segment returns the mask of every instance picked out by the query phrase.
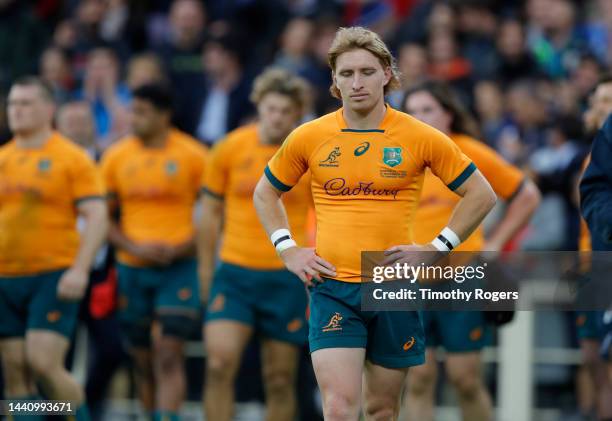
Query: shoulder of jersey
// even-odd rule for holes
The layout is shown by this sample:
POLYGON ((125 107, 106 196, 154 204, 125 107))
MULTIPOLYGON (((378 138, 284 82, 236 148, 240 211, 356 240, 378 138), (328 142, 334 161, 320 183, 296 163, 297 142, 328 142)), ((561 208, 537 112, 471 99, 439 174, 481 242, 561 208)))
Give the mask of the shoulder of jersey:
POLYGON ((190 150, 190 152, 202 154, 206 154, 207 148, 202 143, 195 138, 188 134, 180 130, 173 128, 171 131, 171 135, 175 141, 183 147, 190 150))
POLYGON ((103 154, 103 159, 107 159, 111 157, 117 156, 127 152, 128 154, 136 145, 136 139, 132 136, 126 136, 121 138, 115 142, 106 149, 103 154))
POLYGON ((388 135, 398 134, 399 135, 410 133, 412 140, 423 139, 433 136, 445 136, 444 134, 435 128, 402 111, 395 110, 396 116, 387 131, 388 135))
POLYGON ((306 136, 310 137, 312 134, 312 138, 318 140, 324 140, 325 137, 334 135, 339 132, 339 127, 336 118, 336 112, 333 112, 302 124, 293 130, 292 135, 306 136))
POLYGON ((221 145, 227 148, 237 147, 245 141, 257 139, 257 124, 250 124, 248 125, 239 127, 228 133, 227 133, 225 137, 218 141, 216 145, 221 145))
POLYGON ((68 154, 73 155, 78 155, 90 159, 90 158, 86 151, 80 146, 68 138, 64 136, 57 132, 55 134, 57 142, 56 145, 62 149, 62 155, 68 154))

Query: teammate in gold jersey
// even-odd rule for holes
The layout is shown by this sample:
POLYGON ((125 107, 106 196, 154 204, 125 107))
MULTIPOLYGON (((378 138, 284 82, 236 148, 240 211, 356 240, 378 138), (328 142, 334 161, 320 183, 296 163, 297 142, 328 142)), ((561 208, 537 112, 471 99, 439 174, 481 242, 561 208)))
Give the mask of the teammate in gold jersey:
POLYGON ((399 399, 408 367, 424 363, 425 342, 418 312, 361 311, 361 250, 385 250, 389 263, 413 263, 418 251, 448 252, 476 228, 495 203, 495 195, 490 186, 474 165, 448 137, 413 118, 385 105, 384 94, 399 85, 393 57, 378 35, 363 27, 339 29, 328 55, 333 78, 332 94, 342 100, 343 107, 337 111, 305 124, 293 131, 269 164, 255 191, 254 200, 260 219, 287 268, 309 285, 311 302, 309 325, 309 338, 312 361, 323 399, 324 418, 330 421, 359 419, 362 396, 365 415, 368 420, 395 420, 399 410, 399 399), (448 187, 463 197, 438 242, 422 245, 413 244, 412 227, 426 168, 430 168, 448 187), (299 247, 292 238, 281 197, 283 193, 291 189, 308 169, 311 174, 311 184, 317 221, 316 250, 299 247))
POLYGON ((79 302, 85 292, 93 259, 108 231, 108 221, 102 183, 93 162, 81 148, 51 129, 54 107, 52 89, 38 78, 26 77, 14 82, 8 97, 8 120, 14 139, 0 149, 0 352, 3 366, 5 397, 12 399, 32 399, 36 394, 36 383, 40 384, 45 398, 72 402, 79 407, 75 415, 77 420, 89 420, 82 388, 65 368, 65 359, 76 324, 79 302), (80 236, 77 230, 77 217, 84 219, 85 227, 80 236))
MULTIPOLYGON (((257 107, 259 121, 231 132, 215 146, 211 153, 204 182, 203 213, 199 244, 201 295, 205 300, 211 288, 204 331, 207 362, 204 402, 207 419, 226 421, 232 419, 234 403, 234 382, 244 349, 253 334, 261 335, 263 373, 268 421, 280 421, 294 419, 296 410, 296 379, 299 351, 307 338, 307 323, 306 318, 307 298, 306 291, 299 278, 285 269, 258 220, 252 199, 254 189, 268 161, 276 152, 287 135, 300 121, 306 104, 307 86, 303 80, 279 69, 269 69, 256 79, 251 98, 257 107), (216 250, 219 243, 221 265, 214 271, 216 250)), ((303 180, 284 200, 290 223, 300 244, 306 244, 307 216, 311 201, 307 180, 303 180)))
POLYGON ((206 150, 193 138, 171 127, 172 96, 165 86, 151 84, 134 89, 132 107, 132 134, 109 148, 102 158, 102 172, 108 188, 110 202, 120 215, 119 220, 111 225, 109 239, 117 249, 119 320, 130 347, 130 353, 135 364, 138 392, 144 407, 153 413, 153 420, 178 421, 178 411, 186 393, 186 378, 183 363, 184 341, 199 330, 201 312, 195 254, 195 234, 194 209, 197 201, 206 159, 206 150), (161 328, 156 342, 152 340, 153 321, 161 328))
MULTIPOLYGON (((508 163, 491 148, 470 136, 476 134, 475 124, 454 93, 446 84, 439 82, 426 82, 408 90, 404 102, 404 109, 411 115, 448 135, 455 143, 477 166, 490 183, 496 194, 508 204, 504 215, 489 237, 485 239, 482 227, 478 227, 455 251, 475 251, 500 252, 507 241, 528 223, 530 217, 539 204, 539 190, 519 169, 508 163)), ((493 417, 492 402, 481 376, 481 350, 489 343, 491 332, 482 311, 423 311, 423 325, 425 330, 427 350, 426 363, 414 369, 407 382, 405 405, 409 421, 433 421, 434 398, 437 375, 437 362, 435 356, 435 347, 443 346, 446 352, 445 371, 457 394, 464 421, 490 421, 493 417)), ((416 211, 414 236, 417 242, 431 241, 443 227, 461 198, 447 189, 430 171, 426 171, 420 203, 416 211)))

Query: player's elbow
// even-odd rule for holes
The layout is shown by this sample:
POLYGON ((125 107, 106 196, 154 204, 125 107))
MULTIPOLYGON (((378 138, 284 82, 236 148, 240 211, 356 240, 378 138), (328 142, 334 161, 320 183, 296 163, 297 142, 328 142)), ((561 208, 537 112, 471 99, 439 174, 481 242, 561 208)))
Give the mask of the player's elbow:
POLYGON ((518 194, 514 200, 520 204, 520 208, 530 215, 538 208, 541 202, 541 194, 539 189, 533 182, 529 180, 523 186, 518 194))
POLYGON ((253 196, 253 201, 256 208, 260 208, 264 204, 271 200, 278 199, 280 196, 280 192, 276 190, 264 176, 259 181, 254 191, 253 196))
POLYGON ((486 182, 478 189, 477 194, 477 199, 480 203, 480 207, 487 213, 494 207, 497 201, 497 195, 488 182, 486 182))

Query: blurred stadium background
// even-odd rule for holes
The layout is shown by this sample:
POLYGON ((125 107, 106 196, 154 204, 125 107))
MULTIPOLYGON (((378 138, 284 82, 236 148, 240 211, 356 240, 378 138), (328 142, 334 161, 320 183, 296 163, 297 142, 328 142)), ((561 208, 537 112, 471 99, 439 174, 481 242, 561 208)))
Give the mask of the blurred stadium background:
MULTIPOLYGON (((280 66, 304 77, 311 84, 312 100, 308 119, 321 115, 339 106, 328 92, 331 80, 326 61, 327 51, 338 26, 365 25, 381 34, 396 54, 404 88, 429 78, 449 81, 478 118, 482 139, 511 161, 528 171, 543 192, 543 202, 528 229, 511 245, 518 250, 577 250, 579 234, 579 216, 575 191, 576 181, 591 139, 583 130, 582 120, 590 92, 612 62, 612 0, 379 0, 0 0, 0 145, 11 138, 5 115, 6 90, 17 76, 36 73, 52 84, 59 105, 76 102, 84 114, 66 123, 74 139, 99 154, 129 130, 130 90, 149 81, 171 82, 176 99, 175 125, 210 145, 226 133, 253 118, 254 110, 248 99, 253 78, 269 65, 280 66), (88 127, 89 109, 94 121, 93 132, 88 127)), ((499 330, 494 346, 485 351, 487 383, 492 391, 501 420, 578 420, 579 408, 588 405, 588 385, 578 386, 580 360, 573 313, 549 312, 520 312, 513 323, 499 330)), ((106 411, 104 419, 123 419, 138 412, 134 388, 119 342, 105 341, 105 333, 96 330, 95 302, 84 305, 83 318, 70 364, 80 380, 88 383, 88 395, 106 411), (93 373, 89 370, 97 353, 104 355, 106 365, 93 373), (101 373, 111 380, 108 390, 97 377, 101 373)), ((262 419, 258 356, 253 345, 245 359, 239 380, 240 420, 262 419)), ((202 348, 196 338, 188 347, 189 403, 185 405, 185 419, 201 419, 202 348)), ((314 383, 306 355, 300 388, 303 420, 319 420, 314 383)), ((459 420, 454 399, 447 386, 440 385, 438 420, 459 420)), ((399 91, 387 99, 394 106, 400 106, 402 95, 399 91)))

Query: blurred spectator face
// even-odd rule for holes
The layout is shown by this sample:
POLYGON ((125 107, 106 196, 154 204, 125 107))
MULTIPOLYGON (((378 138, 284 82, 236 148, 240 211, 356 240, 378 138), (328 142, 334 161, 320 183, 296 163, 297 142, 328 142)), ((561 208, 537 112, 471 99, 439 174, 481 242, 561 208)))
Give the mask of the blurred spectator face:
POLYGON ((539 27, 543 27, 547 18, 548 10, 551 6, 551 4, 556 0, 528 0, 527 5, 527 14, 531 23, 539 27))
POLYGON ((164 81, 164 76, 161 64, 155 56, 151 55, 143 55, 132 58, 129 63, 128 66, 126 81, 129 88, 133 90, 143 85, 157 83, 164 81))
POLYGON ((282 50, 287 54, 294 56, 301 56, 306 55, 313 32, 313 24, 309 20, 301 18, 296 18, 289 22, 282 36, 282 50))
POLYGON ((426 74, 428 62, 427 61, 427 54, 424 48, 416 44, 405 44, 400 48, 398 62, 398 66, 402 76, 405 81, 410 83, 418 81, 424 78, 426 74))
POLYGON ((315 31, 315 39, 313 43, 313 51, 314 55, 319 63, 323 63, 327 64, 327 55, 335 37, 338 26, 332 23, 325 23, 318 26, 315 31))
POLYGON ((99 24, 102 20, 104 16, 105 10, 105 5, 103 1, 97 0, 85 0, 80 2, 76 13, 77 19, 82 25, 87 26, 95 26, 99 24))
POLYGON ((75 102, 66 104, 59 109, 57 117, 57 128, 61 133, 83 147, 91 147, 95 142, 95 131, 94 120, 90 105, 86 102, 75 102))
POLYGON ((42 54, 40 65, 40 74, 42 78, 53 85, 63 85, 70 77, 70 68, 65 56, 61 51, 55 48, 49 48, 42 54))
POLYGON ((428 28, 430 32, 444 31, 448 31, 452 32, 455 28, 455 22, 456 20, 452 8, 448 5, 441 2, 438 2, 434 7, 429 17, 428 28))
POLYGON ((356 49, 341 54, 337 57, 336 66, 333 72, 333 77, 334 83, 339 90, 342 98, 343 105, 357 112, 361 111, 370 110, 381 100, 384 94, 384 87, 389 81, 391 77, 391 70, 383 68, 378 58, 368 51, 361 49, 356 49))
POLYGON ((406 112, 421 121, 449 135, 452 122, 452 115, 444 109, 440 103, 428 92, 424 91, 417 91, 408 96, 404 105, 406 112))
POLYGON ((603 83, 598 86, 590 99, 590 108, 585 114, 585 124, 588 130, 593 131, 598 130, 603 124, 610 113, 612 113, 612 82, 603 83))
POLYGON ((544 111, 544 104, 536 97, 532 91, 531 87, 520 85, 512 87, 508 92, 506 99, 508 111, 512 114, 517 123, 523 127, 535 125, 541 122, 544 111))
POLYGON ((582 58, 579 65, 571 77, 572 83, 583 98, 596 86, 600 78, 601 70, 599 63, 593 58, 582 58))
POLYGON ((177 44, 185 46, 189 46, 200 38, 204 29, 205 13, 201 2, 194 0, 175 0, 172 5, 170 11, 170 22, 177 44))
POLYGON ((517 21, 507 21, 502 24, 499 30, 498 43, 497 42, 498 49, 503 56, 510 57, 518 57, 523 54, 525 47, 525 43, 523 29, 522 25, 517 21))
POLYGON ((203 66, 206 73, 213 79, 219 79, 230 67, 233 68, 238 65, 238 61, 232 52, 225 49, 218 42, 210 42, 204 47, 203 62, 203 66))
POLYGON ((153 104, 148 101, 137 98, 134 99, 131 105, 131 117, 132 132, 137 136, 144 139, 148 139, 169 127, 170 117, 169 112, 158 110, 153 104))
POLYGON ((51 122, 54 110, 53 103, 45 95, 40 87, 32 85, 14 85, 9 92, 8 101, 8 118, 10 130, 16 135, 26 135, 34 131, 42 129, 51 122))
POLYGON ((53 44, 65 50, 70 50, 75 46, 77 39, 77 32, 73 21, 65 20, 58 24, 53 35, 53 44))
POLYGON ((456 56, 456 45, 454 36, 452 32, 444 31, 437 31, 432 33, 429 40, 429 49, 431 60, 437 63, 442 63, 450 61, 456 56))
POLYGON ((487 81, 482 81, 477 84, 474 91, 475 101, 475 106, 479 116, 484 120, 490 120, 500 118, 503 112, 503 97, 499 86, 493 82, 487 81))
POLYGON ((267 137, 277 142, 285 138, 295 127, 299 122, 301 115, 300 109, 297 105, 289 96, 280 94, 275 92, 270 92, 261 99, 257 105, 258 114, 261 128, 267 137))
POLYGON ((550 0, 547 9, 547 13, 544 14, 542 22, 543 29, 549 31, 567 31, 573 29, 575 12, 573 4, 568 0, 550 0))
POLYGON ((101 48, 92 51, 89 55, 86 68, 85 79, 89 82, 96 84, 111 84, 115 85, 118 81, 119 73, 119 67, 117 59, 113 52, 110 50, 101 48))

